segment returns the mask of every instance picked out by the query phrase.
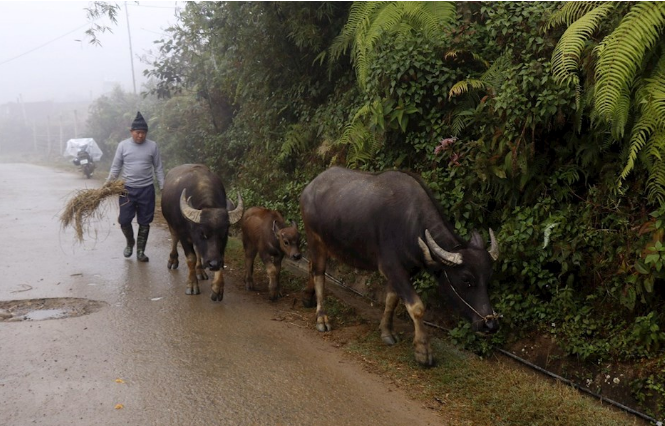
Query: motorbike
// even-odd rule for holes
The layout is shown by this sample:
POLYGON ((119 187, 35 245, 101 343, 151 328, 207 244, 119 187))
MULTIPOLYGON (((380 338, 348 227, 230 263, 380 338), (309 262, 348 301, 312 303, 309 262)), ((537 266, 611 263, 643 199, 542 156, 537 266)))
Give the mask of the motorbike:
POLYGON ((80 167, 83 174, 89 179, 92 175, 96 167, 91 156, 85 149, 80 149, 77 154, 77 157, 72 160, 73 164, 80 167))

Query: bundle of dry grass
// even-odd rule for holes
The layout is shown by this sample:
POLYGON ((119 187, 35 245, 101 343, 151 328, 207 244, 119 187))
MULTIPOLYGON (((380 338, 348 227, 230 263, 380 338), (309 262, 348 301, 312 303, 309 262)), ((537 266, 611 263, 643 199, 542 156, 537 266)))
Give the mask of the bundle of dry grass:
POLYGON ((80 243, 83 241, 84 230, 88 225, 91 220, 99 218, 103 214, 99 210, 101 203, 108 198, 112 196, 122 195, 126 193, 124 185, 124 181, 112 181, 97 189, 92 189, 80 190, 76 192, 75 196, 68 201, 63 212, 60 217, 60 221, 63 229, 71 226, 75 228, 77 239, 80 243))

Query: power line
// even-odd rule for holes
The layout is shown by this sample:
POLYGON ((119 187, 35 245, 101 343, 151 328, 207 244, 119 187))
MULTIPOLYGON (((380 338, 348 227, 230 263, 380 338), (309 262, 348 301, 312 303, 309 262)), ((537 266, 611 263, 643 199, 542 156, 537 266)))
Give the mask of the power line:
POLYGON ((150 30, 146 28, 142 27, 138 28, 143 31, 151 33, 162 36, 168 36, 168 34, 167 33, 150 30))
POLYGON ((49 41, 39 46, 4 61, 0 62, 0 66, 22 57, 28 54, 40 49, 61 39, 87 26, 91 23, 89 22, 63 35, 49 41))
MULTIPOLYGON (((4 65, 40 49, 49 45, 87 26, 91 24, 101 18, 95 18, 87 23, 78 27, 75 29, 66 33, 32 49, 22 53, 18 55, 0 62, 0 66, 4 65)), ((126 6, 138 7, 147 8, 175 8, 172 6, 148 6, 136 4, 126 4, 126 6)), ((153 31, 149 31, 163 36, 167 34, 161 33, 161 34, 153 31)))
POLYGON ((178 7, 179 6, 149 6, 138 4, 130 4, 127 6, 146 8, 153 8, 170 9, 174 9, 178 7))

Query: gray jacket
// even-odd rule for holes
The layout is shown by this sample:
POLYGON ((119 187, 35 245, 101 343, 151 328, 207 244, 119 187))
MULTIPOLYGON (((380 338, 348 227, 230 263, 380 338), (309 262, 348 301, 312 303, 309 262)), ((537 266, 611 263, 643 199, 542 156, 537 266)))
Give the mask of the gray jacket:
POLYGON ((163 187, 164 183, 164 175, 160 152, 157 145, 154 141, 147 139, 141 144, 135 143, 131 137, 119 143, 113 161, 107 181, 111 181, 116 180, 122 171, 121 178, 124 180, 127 187, 138 188, 149 186, 154 184, 154 180, 153 171, 156 176, 160 191, 163 187))

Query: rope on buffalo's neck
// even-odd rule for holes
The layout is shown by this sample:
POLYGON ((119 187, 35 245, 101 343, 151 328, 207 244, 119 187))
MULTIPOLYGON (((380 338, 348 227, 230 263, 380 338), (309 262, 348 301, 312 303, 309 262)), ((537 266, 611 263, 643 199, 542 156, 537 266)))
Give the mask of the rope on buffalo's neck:
POLYGON ((443 271, 446 277, 451 288, 457 297, 470 309, 480 318, 486 323, 492 320, 498 320, 502 315, 498 314, 493 310, 492 314, 485 316, 481 314, 466 301, 457 291, 453 285, 445 269, 443 271))

